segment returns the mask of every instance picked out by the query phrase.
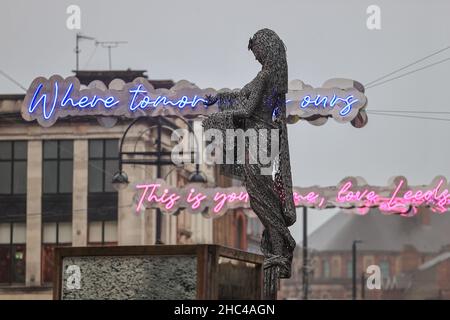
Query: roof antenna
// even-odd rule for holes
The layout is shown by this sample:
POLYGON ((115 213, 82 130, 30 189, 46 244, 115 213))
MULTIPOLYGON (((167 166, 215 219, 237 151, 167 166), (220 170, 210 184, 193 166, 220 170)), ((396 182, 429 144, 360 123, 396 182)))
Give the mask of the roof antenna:
POLYGON ((76 71, 80 70, 79 69, 79 54, 81 51, 79 48, 79 41, 83 39, 86 40, 95 40, 95 38, 93 37, 82 35, 81 33, 77 33, 76 36, 76 45, 75 49, 76 57, 76 71))
POLYGON ((109 70, 112 70, 112 63, 111 50, 112 48, 116 48, 121 44, 125 44, 129 42, 125 41, 96 41, 95 44, 98 45, 100 44, 103 48, 107 48, 108 49, 109 65, 109 70))
POLYGON ((2 74, 5 78, 9 80, 16 85, 26 92, 27 90, 26 88, 17 81, 2 70, 0 70, 0 74, 2 74))

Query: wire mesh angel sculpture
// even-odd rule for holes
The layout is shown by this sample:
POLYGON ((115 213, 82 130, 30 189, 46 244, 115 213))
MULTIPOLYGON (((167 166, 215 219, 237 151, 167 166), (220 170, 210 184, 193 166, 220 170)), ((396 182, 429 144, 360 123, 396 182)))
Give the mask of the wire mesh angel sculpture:
MULTIPOLYGON (((262 69, 253 80, 237 92, 223 92, 216 95, 206 97, 205 105, 211 105, 217 103, 221 112, 216 113, 203 120, 204 130, 213 129, 220 130, 225 134, 226 129, 241 129, 245 131, 251 129, 257 132, 277 130, 278 141, 273 141, 272 135, 266 135, 265 141, 258 140, 258 149, 271 150, 274 142, 278 143, 279 153, 275 159, 272 174, 263 174, 262 170, 265 165, 258 160, 250 164, 247 151, 245 163, 221 164, 222 173, 243 181, 249 196, 251 207, 262 223, 265 229, 262 236, 261 249, 265 257, 264 268, 264 287, 265 297, 273 296, 277 289, 277 278, 289 278, 291 274, 291 268, 293 253, 296 244, 288 228, 297 220, 293 198, 287 129, 286 122, 286 94, 288 89, 286 49, 284 44, 275 32, 269 29, 261 29, 249 40, 248 49, 252 51, 257 61, 262 65, 262 69)), ((229 147, 230 141, 224 144, 224 153, 229 147)), ((258 139, 262 136, 258 134, 258 139)))

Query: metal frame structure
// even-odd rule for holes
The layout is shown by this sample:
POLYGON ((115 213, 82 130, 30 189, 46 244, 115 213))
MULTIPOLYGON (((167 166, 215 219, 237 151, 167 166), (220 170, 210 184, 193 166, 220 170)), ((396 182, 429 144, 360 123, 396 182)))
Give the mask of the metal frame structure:
MULTIPOLYGON (((171 154, 171 151, 162 151, 162 130, 165 128, 173 131, 180 128, 175 123, 167 119, 167 118, 171 117, 182 120, 187 126, 190 132, 194 132, 192 126, 183 118, 179 116, 162 116, 150 117, 144 116, 134 119, 129 125, 125 131, 121 139, 119 149, 119 172, 113 176, 113 183, 126 184, 128 183, 128 178, 123 169, 123 164, 146 165, 156 166, 156 178, 162 178, 162 166, 175 165, 170 158, 171 154), (156 151, 147 151, 141 152, 133 151, 123 152, 123 145, 129 131, 134 125, 143 120, 147 121, 149 125, 149 130, 153 128, 157 128, 157 136, 154 142, 156 151), (133 156, 146 157, 150 159, 129 159, 133 156)), ((162 227, 162 213, 160 209, 156 209, 156 235, 155 244, 163 244, 161 239, 162 227)), ((196 163, 196 170, 190 179, 192 182, 202 182, 206 183, 206 177, 203 176, 199 170, 199 165, 196 163)), ((198 155, 198 142, 196 139, 197 151, 193 153, 195 157, 198 155)))

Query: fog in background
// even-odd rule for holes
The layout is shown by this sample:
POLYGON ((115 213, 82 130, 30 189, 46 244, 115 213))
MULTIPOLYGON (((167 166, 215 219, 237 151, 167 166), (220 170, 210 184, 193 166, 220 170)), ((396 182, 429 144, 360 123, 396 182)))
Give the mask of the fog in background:
MULTIPOLYGON (((255 1, 230 0, 224 1, 46 1, 2 0, 0 4, 0 68, 26 87, 38 76, 48 77, 53 74, 70 75, 75 66, 75 31, 66 28, 66 8, 71 4, 80 5, 82 17, 81 32, 102 41, 120 40, 129 42, 112 51, 113 69, 146 69, 150 79, 190 80, 200 87, 229 88, 242 87, 256 75, 261 67, 247 49, 248 39, 258 30, 265 27, 275 30, 287 45, 290 80, 299 79, 314 86, 319 86, 327 79, 337 77, 350 78, 365 84, 392 71, 450 45, 450 1, 367 1, 363 0, 347 1, 255 1), (381 8, 381 30, 367 30, 367 7, 374 4, 381 8)), ((360 129, 331 120, 323 126, 316 127, 301 121, 289 127, 290 150, 294 185, 303 186, 317 185, 324 186, 334 185, 347 176, 363 176, 371 184, 384 185, 392 175, 405 175, 410 184, 428 184, 438 173, 450 178, 448 138, 450 131, 450 122, 446 121, 370 114, 367 127, 360 129)), ((401 78, 367 90, 368 110, 450 111, 450 60, 401 78)), ((107 49, 95 46, 93 41, 80 41, 80 69, 108 69, 107 49)), ((332 215, 336 210, 320 211, 310 210, 309 228, 310 233, 332 215)), ((0 93, 24 93, 21 89, 0 75, 0 93)), ((449 49, 412 68, 413 69, 450 57, 449 49)), ((298 210, 298 221, 292 228, 295 239, 301 240, 301 210, 298 210)), ((450 115, 430 114, 425 116, 450 119, 450 115)))

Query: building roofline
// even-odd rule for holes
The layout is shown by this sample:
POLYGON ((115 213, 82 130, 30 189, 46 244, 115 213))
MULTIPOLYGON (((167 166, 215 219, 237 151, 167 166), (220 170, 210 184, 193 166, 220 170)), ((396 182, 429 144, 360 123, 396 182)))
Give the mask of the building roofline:
POLYGON ((13 100, 15 101, 19 100, 23 100, 25 98, 25 94, 0 94, 0 100, 13 100))
POLYGON ((418 270, 421 271, 428 269, 436 265, 437 264, 442 262, 450 258, 450 252, 445 252, 428 261, 424 263, 418 267, 418 270))

